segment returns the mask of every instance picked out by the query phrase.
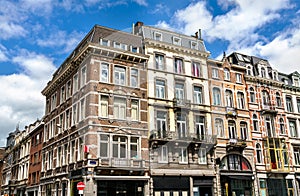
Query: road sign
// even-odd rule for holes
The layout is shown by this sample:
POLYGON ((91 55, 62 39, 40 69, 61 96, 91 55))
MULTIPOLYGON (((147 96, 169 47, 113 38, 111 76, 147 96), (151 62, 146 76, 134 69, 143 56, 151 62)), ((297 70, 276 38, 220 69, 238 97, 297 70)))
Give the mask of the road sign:
POLYGON ((78 182, 77 184, 77 188, 80 192, 80 190, 84 190, 85 186, 84 182, 78 182))

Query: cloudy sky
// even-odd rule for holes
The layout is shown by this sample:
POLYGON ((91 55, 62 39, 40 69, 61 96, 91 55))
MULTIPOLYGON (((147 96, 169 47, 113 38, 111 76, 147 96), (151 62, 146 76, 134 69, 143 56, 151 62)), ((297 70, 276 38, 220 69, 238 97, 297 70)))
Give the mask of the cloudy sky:
POLYGON ((132 24, 141 20, 145 25, 156 26, 178 31, 191 36, 200 28, 207 48, 211 53, 211 58, 220 58, 224 50, 228 54, 235 51, 268 59, 273 66, 281 72, 288 73, 296 70, 300 71, 300 3, 296 0, 271 0, 267 1, 259 0, 179 0, 175 3, 165 0, 60 0, 0 0, 0 85, 1 89, 0 96, 0 146, 4 146, 9 132, 14 131, 17 125, 21 129, 43 116, 45 99, 40 92, 51 77, 54 71, 64 60, 90 29, 96 24, 130 32, 132 24))

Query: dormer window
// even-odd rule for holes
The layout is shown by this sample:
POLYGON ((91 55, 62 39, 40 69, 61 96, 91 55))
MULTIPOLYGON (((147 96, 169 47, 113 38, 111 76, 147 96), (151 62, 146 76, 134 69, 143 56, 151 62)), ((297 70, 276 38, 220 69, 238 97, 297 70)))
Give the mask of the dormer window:
POLYGON ((158 41, 162 41, 162 34, 158 32, 155 32, 154 35, 154 40, 158 41))
POLYGON ((100 45, 105 46, 109 46, 109 40, 103 39, 100 40, 100 45))
POLYGON ((298 78, 294 78, 294 86, 299 87, 299 79, 298 78))
POLYGON ((114 48, 122 49, 121 48, 121 44, 117 42, 114 42, 114 48))
POLYGON ((266 71, 264 67, 261 67, 261 77, 265 78, 266 76, 266 71))
POLYGON ((138 53, 138 47, 135 46, 131 46, 131 52, 138 53))
POLYGON ((197 42, 191 41, 191 49, 193 49, 197 50, 198 48, 198 43, 197 42))
POLYGON ((121 44, 121 49, 126 50, 127 50, 127 45, 125 44, 121 44))
POLYGON ((173 44, 176 45, 181 45, 181 38, 175 37, 173 37, 173 44))
POLYGON ((252 70, 251 66, 247 66, 247 75, 252 75, 252 70))

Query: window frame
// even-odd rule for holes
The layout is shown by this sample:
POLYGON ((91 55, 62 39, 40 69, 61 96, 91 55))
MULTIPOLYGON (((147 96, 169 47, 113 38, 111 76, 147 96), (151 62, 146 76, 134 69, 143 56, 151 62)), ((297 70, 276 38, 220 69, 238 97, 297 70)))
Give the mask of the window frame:
POLYGON ((126 75, 127 70, 126 67, 118 65, 115 65, 114 68, 114 83, 115 85, 119 85, 126 86, 127 82, 127 73, 126 75), (118 79, 117 80, 116 74, 118 75, 118 79), (123 76, 123 80, 122 78, 123 76))
POLYGON ((105 62, 101 62, 100 65, 100 82, 107 83, 109 83, 110 79, 109 80, 110 76, 110 67, 109 63, 105 62), (107 75, 103 77, 103 73, 104 74, 106 73, 107 75), (104 66, 108 68, 106 70, 104 67, 104 66), (106 72, 103 72, 104 71, 106 72))
POLYGON ((155 96, 156 98, 165 99, 166 97, 166 80, 161 79, 157 78, 156 80, 155 78, 155 96), (161 82, 161 84, 157 83, 160 82, 161 82))

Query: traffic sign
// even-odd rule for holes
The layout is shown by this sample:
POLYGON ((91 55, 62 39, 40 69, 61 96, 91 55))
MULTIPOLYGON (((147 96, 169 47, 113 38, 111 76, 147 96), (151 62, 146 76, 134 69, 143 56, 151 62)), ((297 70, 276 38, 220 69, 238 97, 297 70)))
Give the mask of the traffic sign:
POLYGON ((84 190, 85 186, 84 182, 78 182, 77 185, 77 190, 80 190, 78 191, 83 190, 84 190))

